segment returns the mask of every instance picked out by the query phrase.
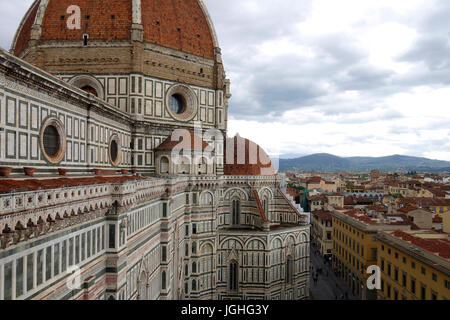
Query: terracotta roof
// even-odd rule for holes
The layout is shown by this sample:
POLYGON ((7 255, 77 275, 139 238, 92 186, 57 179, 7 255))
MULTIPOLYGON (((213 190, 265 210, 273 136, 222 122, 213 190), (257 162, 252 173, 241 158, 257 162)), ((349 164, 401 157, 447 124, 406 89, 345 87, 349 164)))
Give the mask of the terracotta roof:
POLYGON ((96 177, 74 178, 66 178, 44 179, 11 180, 13 179, 5 180, 1 180, 0 189, 0 194, 12 192, 25 192, 32 191, 74 187, 91 185, 113 183, 123 183, 129 181, 141 180, 145 178, 134 176, 120 176, 114 177, 94 176, 96 177))
POLYGON ((314 211, 310 213, 320 218, 323 220, 332 220, 332 216, 329 211, 325 211, 319 210, 321 211, 314 211))
POLYGON ((325 195, 323 194, 319 194, 321 195, 315 195, 311 196, 307 195, 307 200, 314 201, 320 201, 325 202, 327 199, 325 195))
MULTIPOLYGON (((81 40, 84 33, 89 34, 89 38, 95 40, 131 40, 132 18, 132 0, 99 1, 75 0, 49 0, 43 19, 42 26, 41 40, 81 40), (82 28, 71 30, 67 27, 67 21, 70 15, 66 11, 70 5, 76 5, 81 8, 82 28)), ((141 0, 141 12, 144 42, 155 44, 210 59, 214 59, 214 48, 213 31, 208 22, 207 14, 198 0, 179 0, 175 1, 161 0, 141 0)), ((41 1, 37 0, 32 6, 31 14, 28 15, 18 31, 18 38, 12 50, 15 55, 19 55, 26 47, 31 36, 31 31, 39 5, 41 1)))
POLYGON ((66 0, 50 0, 44 14, 42 25, 42 31, 41 40, 71 40, 82 39, 83 34, 89 34, 89 38, 93 40, 106 39, 116 39, 125 40, 131 38, 132 13, 132 1, 126 0, 114 0, 114 4, 109 1, 66 0), (80 7, 81 11, 82 28, 71 30, 67 27, 67 21, 70 15, 66 13, 67 8, 72 5, 76 5, 80 7), (116 16, 111 20, 111 15, 116 16), (66 19, 61 19, 63 15, 66 19), (89 19, 85 18, 89 15, 89 19))
POLYGON ((272 165, 270 158, 260 146, 249 140, 240 137, 238 135, 233 138, 228 138, 226 141, 225 150, 224 169, 225 175, 260 176, 270 176, 275 175, 275 171, 272 165))
POLYGON ((443 218, 439 216, 435 216, 433 219, 433 223, 441 223, 443 222, 443 218))
MULTIPOLYGON (((425 250, 436 254, 446 259, 450 259, 450 241, 446 238, 438 239, 434 239, 419 237, 409 233, 402 231, 395 231, 392 235, 405 241, 410 243, 415 246, 425 250)), ((429 230, 429 234, 439 234, 434 232, 430 231, 429 230)))
POLYGON ((375 201, 371 198, 360 197, 356 197, 355 202, 356 200, 356 204, 360 205, 367 204, 374 204, 375 201))
POLYGON ((300 195, 301 192, 299 190, 292 188, 287 188, 287 193, 293 197, 298 197, 296 196, 300 195))
POLYGON ((371 205, 373 206, 367 206, 366 209, 371 210, 385 212, 389 211, 387 210, 389 209, 385 206, 375 205, 371 205))
POLYGON ((307 183, 320 183, 323 179, 320 177, 312 177, 308 179, 307 178, 307 183))
POLYGON ((417 210, 420 208, 413 206, 409 206, 407 207, 398 209, 397 211, 403 212, 404 213, 408 213, 415 210, 417 210))
POLYGON ((440 206, 450 206, 450 199, 438 198, 423 198, 413 197, 409 197, 407 198, 399 199, 400 203, 412 203, 416 205, 421 207, 440 206))
POLYGON ((29 10, 26 14, 22 22, 22 26, 19 31, 18 29, 16 43, 12 53, 16 56, 26 48, 31 37, 31 29, 35 20, 39 6, 40 0, 34 2, 31 6, 29 10))
POLYGON ((344 212, 345 215, 349 216, 354 219, 369 225, 380 225, 381 223, 370 217, 365 215, 362 211, 356 210, 352 210, 344 212))
POLYGON ((356 203, 355 197, 353 196, 345 196, 344 199, 344 205, 355 205, 356 203))
POLYGON ((258 210, 263 221, 267 221, 267 219, 263 208, 257 190, 253 189, 252 192, 256 202, 258 209, 258 210))
POLYGON ((159 145, 155 150, 157 151, 188 150, 205 150, 208 146, 208 144, 195 134, 191 131, 187 131, 190 137, 184 136, 179 137, 178 140, 173 140, 171 135, 159 145))
POLYGON ((206 15, 203 11, 198 0, 179 0, 175 1, 159 0, 141 0, 142 19, 144 30, 144 41, 152 43, 211 59, 214 59, 214 48, 212 35, 208 24, 206 15))
POLYGON ((426 189, 429 191, 435 196, 438 197, 444 197, 446 196, 446 192, 439 189, 434 189, 435 188, 431 189, 426 189))

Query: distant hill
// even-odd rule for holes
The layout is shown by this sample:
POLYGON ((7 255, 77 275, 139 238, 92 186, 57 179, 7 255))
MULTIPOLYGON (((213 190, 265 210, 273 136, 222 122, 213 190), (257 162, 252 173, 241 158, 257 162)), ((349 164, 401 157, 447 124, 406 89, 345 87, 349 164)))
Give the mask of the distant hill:
POLYGON ((356 172, 369 171, 376 169, 386 172, 397 171, 438 172, 450 172, 450 161, 433 160, 424 158, 398 155, 383 157, 340 157, 329 154, 315 154, 293 159, 280 159, 280 171, 294 170, 311 171, 311 170, 336 172, 339 171, 351 171, 356 172))

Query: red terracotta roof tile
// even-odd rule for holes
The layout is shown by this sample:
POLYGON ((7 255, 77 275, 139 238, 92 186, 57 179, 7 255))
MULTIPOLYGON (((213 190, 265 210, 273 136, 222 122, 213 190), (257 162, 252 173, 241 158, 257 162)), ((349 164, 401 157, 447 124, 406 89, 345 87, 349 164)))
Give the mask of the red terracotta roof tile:
POLYGON ((135 176, 125 176, 109 177, 98 176, 94 177, 74 178, 37 179, 17 180, 10 179, 1 181, 0 194, 12 192, 24 192, 41 190, 45 190, 83 186, 112 183, 123 183, 129 181, 141 180, 146 178, 135 176))
POLYGON ((394 236, 403 240, 409 242, 415 246, 423 249, 430 252, 437 254, 445 259, 450 259, 450 241, 447 239, 431 239, 427 238, 427 239, 412 235, 403 231, 395 231, 393 234, 394 236))
POLYGON ((225 149, 225 160, 224 169, 225 175, 259 176, 270 176, 275 175, 275 171, 272 165, 270 158, 260 146, 250 140, 242 138, 239 136, 227 139, 225 149), (230 157, 230 153, 232 153, 230 157))
MULTIPOLYGON (((79 0, 50 0, 44 14, 42 25, 41 40, 81 40, 84 33, 89 34, 89 39, 100 40, 131 40, 132 16, 132 0, 101 1, 79 0), (70 5, 76 5, 81 8, 82 28, 71 30, 66 26, 69 16, 66 12, 70 5)), ((213 32, 210 28, 207 17, 198 0, 179 0, 175 1, 161 0, 141 0, 143 35, 144 41, 210 59, 214 59, 214 47, 213 32)), ((31 30, 40 1, 36 1, 33 5, 31 12, 18 32, 18 38, 13 51, 16 56, 26 48, 31 35, 31 30)))
POLYGON ((205 150, 208 146, 208 144, 195 134, 191 131, 187 131, 189 138, 186 134, 179 137, 178 136, 178 140, 170 136, 159 145, 156 149, 157 151, 188 150, 205 150))
POLYGON ((323 220, 330 221, 332 220, 332 216, 329 211, 325 211, 319 210, 320 211, 315 211, 311 212, 311 214, 320 218, 323 220))
POLYGON ((260 215, 263 221, 267 221, 267 219, 263 208, 257 190, 253 189, 252 192, 256 202, 259 212, 260 215))

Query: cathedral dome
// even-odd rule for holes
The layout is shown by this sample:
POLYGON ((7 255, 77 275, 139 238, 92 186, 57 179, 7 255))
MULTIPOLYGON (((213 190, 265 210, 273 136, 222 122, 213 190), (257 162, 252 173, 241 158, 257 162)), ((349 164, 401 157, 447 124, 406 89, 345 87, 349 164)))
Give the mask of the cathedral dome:
POLYGON ((225 175, 238 176, 271 176, 276 174, 269 156, 267 154, 259 145, 249 140, 236 135, 234 138, 230 138, 226 140, 226 149, 224 161, 224 171, 225 175))
POLYGON ((17 32, 11 48, 12 53, 19 57, 29 47, 29 40, 52 41, 56 47, 63 41, 82 41, 84 35, 88 35, 89 41, 96 40, 132 40, 132 31, 135 27, 142 33, 142 41, 209 59, 214 59, 214 48, 218 46, 214 29, 205 6, 201 0, 117 0, 111 1, 95 0, 91 1, 83 0, 36 0, 26 14, 17 32), (67 13, 70 6, 78 6, 81 11, 81 29, 69 30, 67 23, 72 13, 67 13))

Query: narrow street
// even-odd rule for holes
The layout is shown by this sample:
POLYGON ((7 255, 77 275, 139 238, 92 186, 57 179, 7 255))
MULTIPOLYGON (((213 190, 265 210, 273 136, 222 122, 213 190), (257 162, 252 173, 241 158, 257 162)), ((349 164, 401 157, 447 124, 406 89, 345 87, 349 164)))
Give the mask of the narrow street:
POLYGON ((311 264, 312 268, 310 278, 310 294, 311 300, 359 300, 359 297, 352 295, 351 291, 343 280, 337 277, 334 273, 330 264, 325 264, 322 256, 316 252, 315 246, 311 244, 311 264), (319 269, 323 270, 318 276, 317 284, 314 283, 313 275, 316 274, 319 269))

